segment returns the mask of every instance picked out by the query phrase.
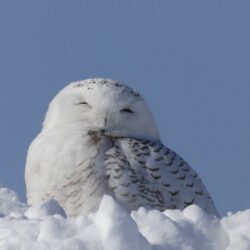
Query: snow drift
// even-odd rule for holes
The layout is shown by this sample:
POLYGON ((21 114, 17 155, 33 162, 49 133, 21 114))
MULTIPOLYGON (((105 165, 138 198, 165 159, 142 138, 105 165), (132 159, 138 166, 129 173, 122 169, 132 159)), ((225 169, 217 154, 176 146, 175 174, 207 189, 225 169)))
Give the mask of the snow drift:
POLYGON ((50 200, 36 207, 29 207, 19 201, 17 195, 13 191, 6 188, 0 188, 0 249, 12 250, 21 249, 39 249, 43 250, 50 249, 65 249, 112 250, 188 250, 194 249, 201 250, 245 250, 250 249, 250 209, 245 211, 234 214, 229 213, 226 217, 219 219, 206 213, 195 205, 190 206, 183 211, 177 210, 168 210, 161 212, 154 210, 148 211, 142 208, 129 214, 122 208, 109 196, 104 196, 98 211, 89 215, 83 215, 73 218, 66 218, 64 211, 55 200, 50 200))

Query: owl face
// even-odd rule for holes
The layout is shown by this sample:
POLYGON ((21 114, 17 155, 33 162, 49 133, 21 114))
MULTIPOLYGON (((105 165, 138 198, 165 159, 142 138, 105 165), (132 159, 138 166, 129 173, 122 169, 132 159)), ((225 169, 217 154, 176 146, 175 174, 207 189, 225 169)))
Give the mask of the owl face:
POLYGON ((143 97, 133 90, 125 85, 112 80, 102 79, 91 79, 72 83, 64 88, 51 102, 44 124, 44 129, 74 129, 83 130, 86 132, 102 131, 108 135, 123 137, 129 137, 147 139, 156 141, 159 140, 159 135, 152 115, 143 97))

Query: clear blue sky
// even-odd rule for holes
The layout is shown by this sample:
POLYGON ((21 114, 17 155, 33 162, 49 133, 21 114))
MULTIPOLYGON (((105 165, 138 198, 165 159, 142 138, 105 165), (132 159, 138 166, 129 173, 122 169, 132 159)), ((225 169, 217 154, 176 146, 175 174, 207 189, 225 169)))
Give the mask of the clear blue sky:
POLYGON ((163 142, 183 156, 199 173, 213 197, 220 212, 233 211, 250 208, 249 192, 250 188, 250 0, 244 0, 170 0, 71 0, 45 0, 41 1, 27 0, 0 0, 0 112, 1 116, 0 129, 0 176, 1 184, 14 189, 25 201, 24 171, 26 152, 29 144, 40 130, 42 121, 49 102, 56 93, 66 84, 72 81, 92 77, 105 77, 118 79, 140 91, 148 101, 154 114, 160 130, 163 142))

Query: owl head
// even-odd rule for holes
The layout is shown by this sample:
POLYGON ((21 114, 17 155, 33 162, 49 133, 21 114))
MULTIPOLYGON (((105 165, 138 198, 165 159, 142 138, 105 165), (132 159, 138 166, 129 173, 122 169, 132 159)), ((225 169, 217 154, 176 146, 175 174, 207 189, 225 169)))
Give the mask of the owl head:
POLYGON ((43 126, 43 130, 55 130, 59 131, 64 130, 75 130, 88 132, 101 131, 107 134, 122 137, 129 137, 141 139, 146 139, 154 141, 159 140, 159 134, 153 117, 143 97, 138 93, 126 85, 111 79, 89 79, 72 83, 68 85, 57 94, 50 104, 43 126))

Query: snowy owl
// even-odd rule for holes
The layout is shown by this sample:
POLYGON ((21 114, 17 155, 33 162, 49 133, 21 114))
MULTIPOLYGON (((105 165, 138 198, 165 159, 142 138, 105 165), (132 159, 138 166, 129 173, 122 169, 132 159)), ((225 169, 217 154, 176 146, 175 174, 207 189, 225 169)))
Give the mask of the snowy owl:
POLYGON ((56 199, 65 210, 68 216, 73 216, 83 213, 89 213, 95 211, 98 207, 102 198, 106 194, 111 195, 118 202, 129 211, 137 209, 142 206, 148 209, 157 209, 162 211, 166 209, 183 209, 192 204, 196 204, 209 213, 219 215, 209 194, 198 175, 188 164, 185 160, 173 151, 162 144, 154 119, 143 97, 137 92, 122 83, 113 80, 97 78, 85 80, 71 83, 58 93, 49 106, 41 133, 36 137, 29 147, 25 172, 28 204, 34 205, 51 198, 56 199))

